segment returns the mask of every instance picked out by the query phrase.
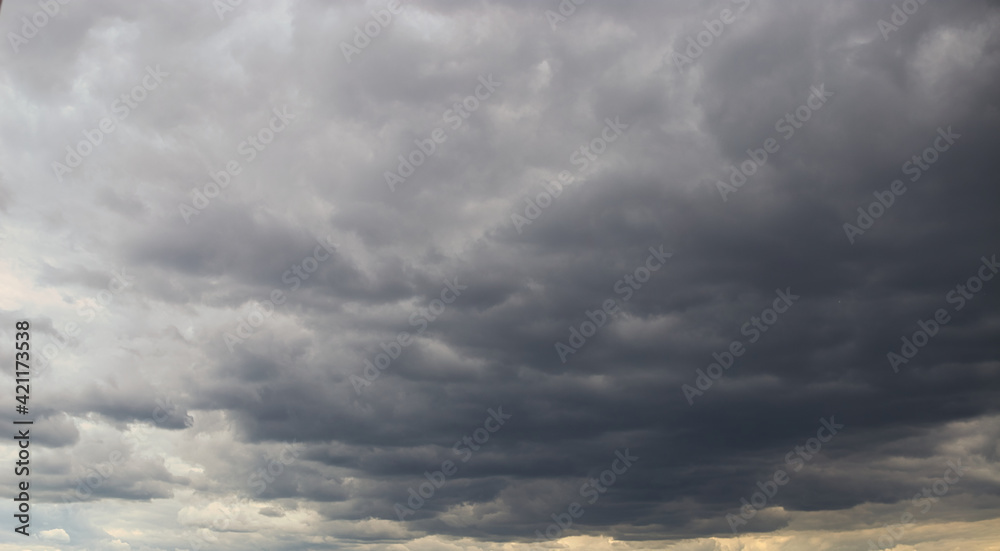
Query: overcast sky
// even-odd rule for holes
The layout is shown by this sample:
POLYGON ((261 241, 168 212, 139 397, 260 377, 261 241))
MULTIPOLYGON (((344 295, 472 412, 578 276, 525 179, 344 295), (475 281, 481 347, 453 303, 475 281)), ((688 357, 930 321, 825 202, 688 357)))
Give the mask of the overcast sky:
POLYGON ((573 549, 685 551, 1000 550, 1000 217, 995 164, 1000 126, 1000 4, 996 0, 604 2, 422 0, 413 2, 242 1, 5 0, 0 18, 0 347, 12 358, 16 320, 30 320, 32 351, 30 415, 15 414, 13 365, 4 364, 4 419, 31 419, 30 537, 14 532, 16 440, 3 438, 3 551, 348 550, 388 551, 573 549))

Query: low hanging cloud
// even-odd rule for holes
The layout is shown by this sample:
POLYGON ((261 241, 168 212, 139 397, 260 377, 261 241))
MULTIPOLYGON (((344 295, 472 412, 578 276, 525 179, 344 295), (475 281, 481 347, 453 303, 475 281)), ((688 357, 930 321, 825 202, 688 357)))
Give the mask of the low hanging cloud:
MULTIPOLYGON (((111 549, 471 549, 786 550, 858 548, 997 549, 1000 362, 997 193, 992 168, 998 127, 1000 7, 993 0, 807 3, 749 0, 676 3, 376 1, 355 3, 229 1, 150 4, 113 0, 6 0, 0 19, 8 43, 2 54, 0 183, 0 345, 13 352, 16 321, 30 321, 33 365, 30 407, 31 426, 31 536, 6 530, 0 551, 111 549)), ((7 478, 4 495, 16 497, 18 477, 7 478)))

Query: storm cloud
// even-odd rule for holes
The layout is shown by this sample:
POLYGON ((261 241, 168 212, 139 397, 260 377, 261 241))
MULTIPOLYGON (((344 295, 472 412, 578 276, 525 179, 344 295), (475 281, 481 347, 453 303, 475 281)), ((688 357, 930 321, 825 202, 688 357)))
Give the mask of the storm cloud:
MULTIPOLYGON (((13 350, 15 320, 32 324, 32 543, 6 523, 2 550, 347 549, 393 550, 569 548, 645 550, 998 549, 1000 502, 1000 280, 1000 200, 994 166, 1000 120, 1000 4, 991 0, 794 2, 771 0, 632 2, 561 1, 168 2, 6 0, 2 13, 0 193, 0 346, 13 350)), ((8 439, 3 454, 12 465, 18 448, 8 439)), ((3 495, 15 495, 16 479, 7 474, 3 495)))

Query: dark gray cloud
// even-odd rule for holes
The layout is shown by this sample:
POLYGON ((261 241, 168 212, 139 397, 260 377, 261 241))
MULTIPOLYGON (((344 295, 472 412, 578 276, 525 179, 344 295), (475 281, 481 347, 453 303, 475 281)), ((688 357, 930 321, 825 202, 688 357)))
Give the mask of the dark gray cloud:
MULTIPOLYGON (((351 6, 312 2, 244 3, 219 15, 215 4, 190 2, 157 6, 107 0, 63 7, 26 43, 5 50, 3 161, 0 170, 2 330, 27 317, 47 367, 36 378, 39 532, 67 549, 228 549, 496 549, 531 545, 576 501, 584 512, 559 534, 568 548, 676 549, 731 549, 731 516, 781 469, 791 479, 740 527, 742 545, 760 549, 865 548, 909 510, 916 519, 905 542, 930 549, 989 548, 998 508, 998 290, 989 277, 1000 247, 993 159, 998 124, 997 2, 895 3, 913 12, 892 31, 893 2, 790 3, 756 0, 646 4, 408 1, 397 15, 380 2, 351 6), (51 170, 147 75, 150 66, 168 73, 61 182, 51 170), (887 358, 941 309, 948 319, 905 365, 887 358), (963 473, 933 502, 914 502, 914 495, 939 482, 956 461, 963 473), (639 458, 600 493, 593 489, 624 450, 639 458), (845 427, 811 454, 809 441, 830 417, 845 427), (400 157, 423 160, 392 191, 385 174, 400 171, 400 157), (730 175, 749 161, 755 170, 737 187, 730 175), (365 25, 380 31, 366 46, 353 41, 365 25), (456 469, 437 488, 431 481, 449 460, 456 469), (499 408, 512 416, 498 427, 487 420, 499 408), (279 132, 271 121, 281 111, 290 115, 279 132), (341 40, 359 49, 347 62, 341 40)), ((0 18, 5 32, 19 33, 38 5, 7 0, 0 18)))

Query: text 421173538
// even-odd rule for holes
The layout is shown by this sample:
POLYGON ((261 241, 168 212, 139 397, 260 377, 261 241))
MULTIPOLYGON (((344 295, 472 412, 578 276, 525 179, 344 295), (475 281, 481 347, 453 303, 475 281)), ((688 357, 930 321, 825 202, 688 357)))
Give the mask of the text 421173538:
MULTIPOLYGON (((29 428, 21 428, 21 426, 33 424, 31 420, 23 419, 13 420, 16 432, 13 438, 18 442, 18 453, 14 470, 16 476, 23 477, 18 481, 16 490, 17 494, 14 498, 16 509, 14 516, 20 524, 14 528, 16 532, 27 536, 30 521, 29 482, 27 478, 30 473, 29 468, 30 453, 29 449, 30 439, 29 428)), ((15 382, 16 386, 15 401, 15 411, 21 415, 27 415, 29 411, 28 404, 30 389, 29 365, 30 355, 30 336, 29 332, 30 324, 26 321, 18 321, 15 325, 15 382)))

